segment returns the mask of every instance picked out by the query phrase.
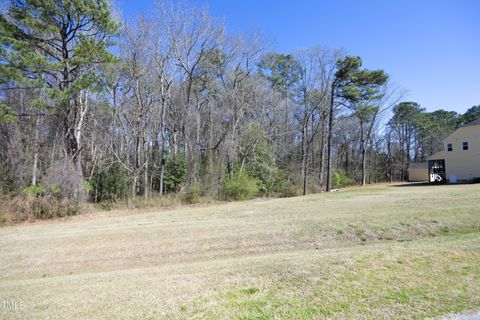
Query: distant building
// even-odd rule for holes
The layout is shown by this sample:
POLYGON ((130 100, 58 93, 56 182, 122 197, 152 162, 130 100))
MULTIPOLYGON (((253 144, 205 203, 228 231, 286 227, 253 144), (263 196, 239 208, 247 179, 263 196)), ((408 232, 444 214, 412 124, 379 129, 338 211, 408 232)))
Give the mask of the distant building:
POLYGON ((480 179, 480 118, 463 126, 450 135, 443 141, 444 145, 444 149, 428 158, 428 182, 449 182, 453 183, 467 181, 472 181, 480 179))

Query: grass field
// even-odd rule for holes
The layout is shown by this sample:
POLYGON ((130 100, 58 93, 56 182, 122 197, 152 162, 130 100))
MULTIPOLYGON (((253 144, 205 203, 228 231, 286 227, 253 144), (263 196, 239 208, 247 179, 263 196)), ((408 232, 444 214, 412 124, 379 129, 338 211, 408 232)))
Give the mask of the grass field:
POLYGON ((334 193, 284 199, 262 200, 147 212, 119 211, 92 213, 62 220, 4 227, 0 229, 0 301, 22 302, 24 306, 19 310, 0 309, 0 319, 323 319, 420 319, 480 308, 480 185, 394 186, 381 185, 365 188, 353 188, 334 193))

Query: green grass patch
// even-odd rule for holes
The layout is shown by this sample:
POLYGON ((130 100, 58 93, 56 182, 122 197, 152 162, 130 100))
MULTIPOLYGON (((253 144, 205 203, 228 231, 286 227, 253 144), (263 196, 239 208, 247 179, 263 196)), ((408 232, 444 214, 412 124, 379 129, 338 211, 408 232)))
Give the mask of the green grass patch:
MULTIPOLYGON (((333 318, 337 319, 362 318, 410 318, 425 318, 472 308, 480 307, 480 302, 476 297, 477 290, 480 285, 480 233, 467 236, 457 236, 441 240, 438 245, 427 241, 405 245, 395 245, 388 255, 381 245, 376 249, 346 251, 335 256, 319 257, 318 264, 303 266, 305 272, 300 276, 285 277, 273 283, 264 291, 241 289, 239 294, 223 296, 218 294, 215 299, 214 308, 205 310, 198 306, 196 310, 210 319, 219 319, 223 314, 233 319, 310 319, 333 318), (348 265, 335 263, 336 258, 351 261, 348 265), (245 294, 246 290, 254 294, 245 294), (463 244, 458 246, 459 240, 463 244)), ((192 318, 197 313, 191 313, 192 318)))

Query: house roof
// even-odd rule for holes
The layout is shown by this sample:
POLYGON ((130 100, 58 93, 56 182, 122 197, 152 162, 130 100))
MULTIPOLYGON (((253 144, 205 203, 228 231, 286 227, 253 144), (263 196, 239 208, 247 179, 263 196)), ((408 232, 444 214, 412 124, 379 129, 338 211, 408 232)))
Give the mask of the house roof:
POLYGON ((464 125, 463 127, 470 126, 480 125, 480 118, 476 120, 475 120, 464 125))
POLYGON ((446 137, 443 141, 444 142, 450 138, 453 135, 460 130, 465 127, 474 126, 480 125, 480 118, 463 125, 446 137))

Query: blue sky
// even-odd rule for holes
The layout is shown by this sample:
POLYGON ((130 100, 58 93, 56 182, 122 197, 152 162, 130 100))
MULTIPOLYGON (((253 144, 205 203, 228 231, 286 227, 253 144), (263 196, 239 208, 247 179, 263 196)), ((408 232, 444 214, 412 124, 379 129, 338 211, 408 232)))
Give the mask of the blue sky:
MULTIPOLYGON (((224 18, 229 32, 246 32, 257 29, 272 41, 271 50, 287 53, 300 49, 319 45, 334 48, 343 48, 348 54, 361 56, 365 67, 372 69, 383 68, 390 76, 393 81, 407 91, 405 99, 418 102, 429 111, 441 108, 462 113, 472 106, 480 104, 480 0, 332 0, 328 1, 314 0, 239 0, 235 1, 223 0, 191 0, 197 5, 207 5, 213 16, 224 18)), ((147 11, 152 12, 153 0, 119 0, 117 5, 126 17, 147 11)))

